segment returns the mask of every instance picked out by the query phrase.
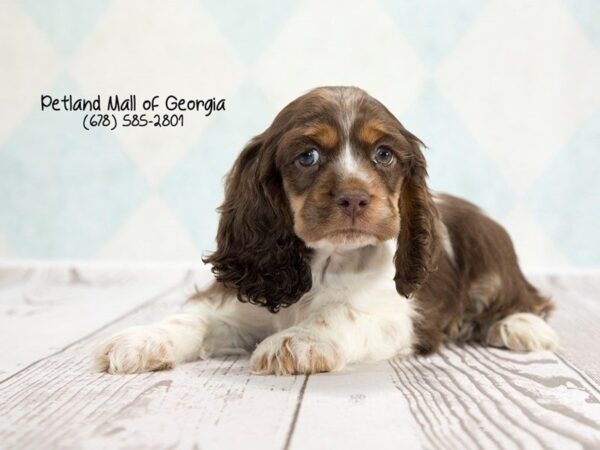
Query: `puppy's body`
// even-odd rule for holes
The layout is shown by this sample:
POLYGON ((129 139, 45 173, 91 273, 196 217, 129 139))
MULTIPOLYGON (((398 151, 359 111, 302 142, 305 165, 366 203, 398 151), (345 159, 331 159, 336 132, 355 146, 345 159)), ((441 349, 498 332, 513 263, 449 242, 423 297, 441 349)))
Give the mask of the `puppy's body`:
POLYGON ((100 368, 116 374, 162 369, 180 362, 240 351, 252 352, 251 368, 258 373, 292 374, 337 370, 352 363, 434 351, 446 340, 472 340, 516 350, 554 349, 558 339, 543 319, 553 307, 550 301, 538 294, 521 273, 510 239, 505 231, 473 205, 451 196, 432 196, 425 183, 426 171, 419 140, 402 126, 381 104, 357 88, 319 88, 289 104, 277 117, 271 127, 244 149, 229 175, 215 252, 209 259, 217 280, 189 300, 181 313, 157 324, 129 329, 108 339, 97 356, 100 368))

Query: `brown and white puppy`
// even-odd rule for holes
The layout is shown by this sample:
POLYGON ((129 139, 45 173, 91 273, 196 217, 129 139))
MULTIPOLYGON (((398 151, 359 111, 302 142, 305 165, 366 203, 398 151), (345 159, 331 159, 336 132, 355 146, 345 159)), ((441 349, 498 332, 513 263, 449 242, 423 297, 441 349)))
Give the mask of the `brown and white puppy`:
POLYGON ((267 130, 250 141, 236 161, 228 177, 217 238, 217 250, 205 260, 212 265, 215 281, 188 301, 182 312, 152 325, 127 329, 104 342, 96 358, 100 368, 111 373, 127 373, 165 369, 181 362, 241 351, 251 352, 251 369, 257 373, 292 374, 339 370, 351 363, 436 351, 444 341, 471 340, 519 351, 552 350, 558 345, 555 333, 543 320, 554 306, 522 276, 510 239, 505 230, 470 203, 447 195, 432 195, 426 184, 426 165, 420 140, 408 131, 381 103, 355 87, 323 87, 310 91, 285 107, 267 130))

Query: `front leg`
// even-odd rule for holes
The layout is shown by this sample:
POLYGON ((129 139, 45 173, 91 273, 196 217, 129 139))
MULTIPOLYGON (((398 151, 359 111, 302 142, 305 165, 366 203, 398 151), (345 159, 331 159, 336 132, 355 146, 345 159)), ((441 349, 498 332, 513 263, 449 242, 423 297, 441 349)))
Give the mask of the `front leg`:
POLYGON ((397 298, 393 307, 376 310, 362 310, 346 304, 336 304, 323 307, 295 325, 270 336, 260 343, 252 355, 250 365, 254 373, 283 375, 296 374, 306 374, 341 370, 349 363, 381 360, 400 355, 404 356, 412 353, 413 342, 412 309, 405 299, 397 298))
POLYGON ((129 327, 111 336, 100 345, 95 354, 95 362, 97 370, 115 374, 127 374, 168 369, 179 363, 202 357, 204 339, 207 332, 207 324, 201 314, 183 312, 169 317, 161 321, 150 325, 129 327))
POLYGON ((187 303, 182 311, 159 322, 148 325, 131 327, 109 337, 97 350, 95 357, 97 369, 113 374, 135 373, 168 369, 179 363, 201 359, 216 355, 239 353, 253 349, 258 342, 273 331, 271 314, 266 310, 242 303, 232 296, 218 299, 211 298, 209 289, 207 294, 202 293, 187 303))

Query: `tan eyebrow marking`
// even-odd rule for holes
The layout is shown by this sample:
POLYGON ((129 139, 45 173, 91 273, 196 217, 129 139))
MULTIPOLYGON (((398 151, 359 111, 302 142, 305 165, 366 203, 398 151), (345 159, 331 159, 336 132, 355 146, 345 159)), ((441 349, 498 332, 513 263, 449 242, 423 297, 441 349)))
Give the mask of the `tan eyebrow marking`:
POLYGON ((309 127, 305 132, 305 134, 316 140, 321 146, 328 148, 332 148, 336 146, 339 140, 338 135, 335 129, 331 126, 327 124, 319 124, 309 127))
POLYGON ((384 124, 380 121, 375 119, 369 119, 363 126, 360 130, 358 138, 369 145, 375 144, 380 138, 386 134, 386 128, 384 124))

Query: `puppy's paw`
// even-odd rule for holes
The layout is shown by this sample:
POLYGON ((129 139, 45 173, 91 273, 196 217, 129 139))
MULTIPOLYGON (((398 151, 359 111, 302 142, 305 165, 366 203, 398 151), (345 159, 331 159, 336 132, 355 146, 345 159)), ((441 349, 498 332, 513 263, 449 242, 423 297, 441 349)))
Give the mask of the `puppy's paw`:
POLYGON ((338 370, 344 366, 338 350, 333 344, 320 341, 304 332, 288 330, 286 331, 272 335, 260 343, 253 353, 250 362, 251 369, 254 373, 261 374, 291 375, 296 374, 308 374, 338 370))
POLYGON ((174 366, 173 349, 173 344, 164 330, 151 326, 130 327, 108 338, 98 349, 95 356, 95 360, 97 369, 112 374, 127 374, 161 370, 170 368, 174 366))
POLYGON ((511 350, 518 351, 537 351, 546 350, 555 351, 558 345, 558 338, 554 330, 539 316, 529 313, 514 313, 493 324, 487 333, 486 342, 490 345, 498 347, 505 347, 511 350))

